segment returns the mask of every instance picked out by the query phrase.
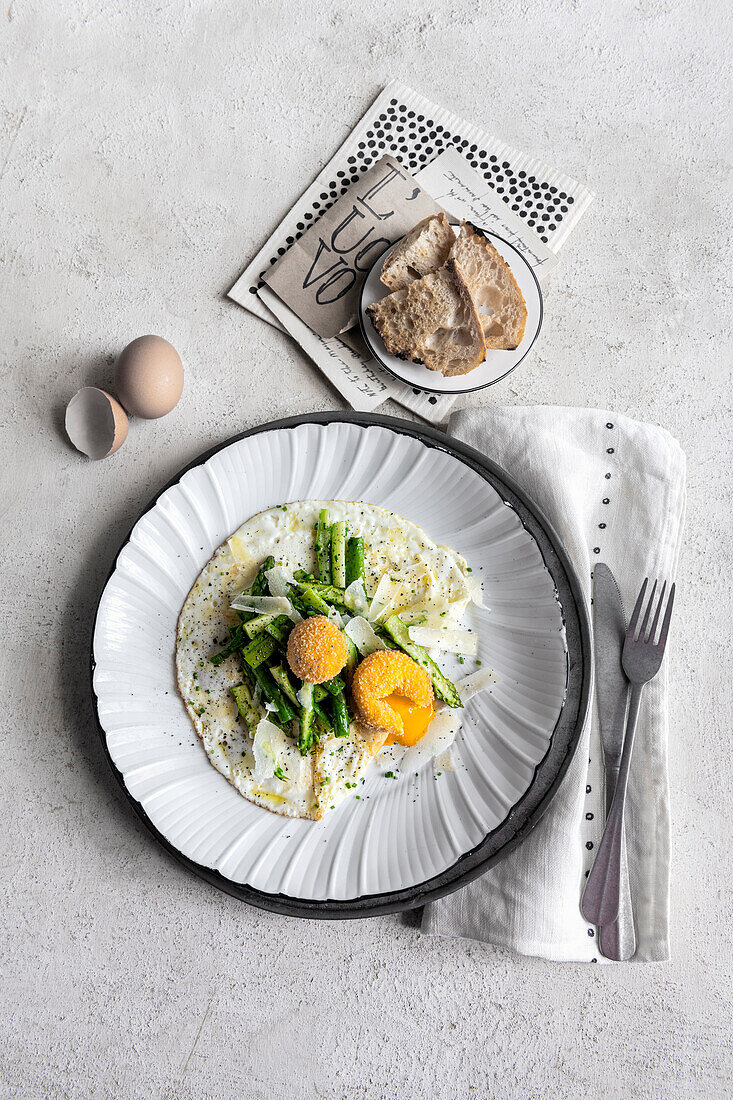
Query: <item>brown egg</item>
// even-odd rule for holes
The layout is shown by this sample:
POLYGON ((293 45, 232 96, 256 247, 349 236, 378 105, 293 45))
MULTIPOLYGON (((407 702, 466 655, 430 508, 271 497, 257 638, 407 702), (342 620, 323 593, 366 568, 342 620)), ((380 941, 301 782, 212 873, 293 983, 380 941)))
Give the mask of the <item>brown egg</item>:
POLYGON ((167 414, 175 407, 182 393, 184 377, 180 356, 169 342, 159 336, 145 335, 134 340, 125 347, 118 360, 115 373, 115 387, 121 401, 129 414, 148 419, 158 418, 167 414))
POLYGON ((114 397, 102 390, 95 387, 84 387, 76 393, 67 406, 65 418, 66 431, 73 445, 84 454, 95 460, 105 458, 116 452, 122 445, 127 437, 128 427, 128 419, 124 410, 114 397))

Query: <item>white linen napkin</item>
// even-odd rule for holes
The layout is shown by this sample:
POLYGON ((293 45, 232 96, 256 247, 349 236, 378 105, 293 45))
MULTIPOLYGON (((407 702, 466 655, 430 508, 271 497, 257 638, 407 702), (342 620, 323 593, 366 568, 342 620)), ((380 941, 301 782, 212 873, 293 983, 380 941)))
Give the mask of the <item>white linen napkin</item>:
MULTIPOLYGON (((608 411, 549 407, 465 409, 452 415, 448 431, 499 463, 540 507, 562 540, 576 568, 587 599, 591 599, 591 579, 594 562, 605 561, 616 576, 628 618, 645 576, 673 579, 677 567, 685 509, 685 456, 676 440, 665 430, 608 411)), ((602 758, 597 715, 593 704, 573 761, 551 806, 527 840, 477 881, 425 908, 421 929, 428 934, 474 939, 553 960, 597 961, 596 930, 583 919, 579 906, 583 885, 599 842, 603 824, 602 758)), ((629 868, 638 944, 634 961, 660 961, 669 958, 669 802, 667 756, 667 663, 644 691, 629 780, 627 830, 629 868)))

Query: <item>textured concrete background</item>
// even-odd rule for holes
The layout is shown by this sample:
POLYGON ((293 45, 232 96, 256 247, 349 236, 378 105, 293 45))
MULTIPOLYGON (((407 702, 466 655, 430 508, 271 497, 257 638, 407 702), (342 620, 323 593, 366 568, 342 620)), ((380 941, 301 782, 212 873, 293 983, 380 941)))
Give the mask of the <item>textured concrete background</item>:
POLYGON ((731 969, 730 559, 730 253, 729 4, 718 2, 551 0, 547 2, 266 2, 5 0, 0 13, 0 328, 2 576, 3 796, 0 818, 4 891, 0 1075, 2 1096, 95 1098, 362 1097, 721 1097, 729 1094, 731 969), (85 690, 91 613, 117 544, 143 501, 199 451, 249 425, 287 414, 341 404, 292 344, 222 296, 247 260, 391 75, 591 185, 599 197, 570 241, 548 294, 545 326, 538 350, 514 375, 475 402, 596 404, 662 423, 679 437, 689 457, 689 514, 678 607, 671 736, 674 821, 673 962, 649 967, 556 966, 468 943, 430 940, 396 917, 359 923, 309 924, 267 915, 221 895, 178 867, 141 828, 107 770, 85 690), (184 355, 188 382, 180 406, 162 423, 133 422, 124 450, 96 466, 71 450, 61 432, 63 406, 78 385, 110 382, 115 356, 129 339, 152 330, 170 338, 184 355))

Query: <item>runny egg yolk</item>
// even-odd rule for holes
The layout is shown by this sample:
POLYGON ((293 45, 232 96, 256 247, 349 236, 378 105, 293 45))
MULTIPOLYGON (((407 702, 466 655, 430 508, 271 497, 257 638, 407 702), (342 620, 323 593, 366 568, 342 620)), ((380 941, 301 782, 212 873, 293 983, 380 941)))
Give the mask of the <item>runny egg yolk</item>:
POLYGON ((405 653, 386 649, 372 653, 359 663, 353 673, 351 685, 352 697, 357 716, 367 728, 375 732, 376 736, 371 740, 372 751, 375 755, 384 744, 397 742, 411 747, 424 735, 433 716, 434 700, 433 688, 428 673, 405 653))
POLYGON ((399 695, 393 694, 386 697, 384 701, 402 718, 403 732, 390 734, 385 743, 389 744, 396 742, 408 747, 415 745, 425 733, 434 715, 434 706, 420 707, 411 700, 399 695))

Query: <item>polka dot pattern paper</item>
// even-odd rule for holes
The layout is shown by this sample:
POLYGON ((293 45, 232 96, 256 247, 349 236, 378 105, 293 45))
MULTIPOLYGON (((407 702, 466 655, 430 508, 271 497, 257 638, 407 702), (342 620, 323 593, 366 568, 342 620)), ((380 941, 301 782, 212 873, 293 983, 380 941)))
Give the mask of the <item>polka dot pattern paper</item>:
MULTIPOLYGON (((487 182, 513 212, 525 222, 554 253, 559 250, 593 198, 592 193, 576 181, 536 159, 522 153, 431 102, 398 81, 390 81, 338 151, 298 201, 229 291, 230 298, 276 327, 284 328, 259 297, 264 273, 380 158, 389 153, 407 170, 415 174, 448 148, 455 148, 487 182)), ((455 399, 411 390, 384 373, 387 394, 423 417, 437 423, 445 421, 455 399)))

